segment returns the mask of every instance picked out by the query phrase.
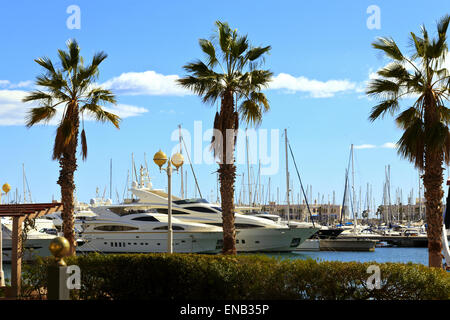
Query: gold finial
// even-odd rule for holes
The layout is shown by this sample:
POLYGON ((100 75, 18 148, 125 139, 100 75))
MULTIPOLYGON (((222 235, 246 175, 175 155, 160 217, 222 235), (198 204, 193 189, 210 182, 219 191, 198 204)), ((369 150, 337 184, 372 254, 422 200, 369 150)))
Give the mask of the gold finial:
POLYGON ((56 260, 56 264, 60 266, 66 266, 66 262, 62 259, 69 254, 70 249, 70 245, 68 240, 64 237, 56 237, 50 242, 49 249, 50 251, 55 258, 56 260))
POLYGON ((181 166, 182 166, 184 162, 184 158, 182 154, 180 153, 176 153, 172 156, 171 161, 171 162, 176 168, 177 169, 181 166))
POLYGON ((6 183, 2 186, 2 190, 6 193, 7 193, 11 190, 11 186, 7 183, 6 183))
POLYGON ((168 159, 165 153, 160 150, 156 153, 155 154, 153 159, 155 163, 156 164, 161 168, 166 163, 168 159))

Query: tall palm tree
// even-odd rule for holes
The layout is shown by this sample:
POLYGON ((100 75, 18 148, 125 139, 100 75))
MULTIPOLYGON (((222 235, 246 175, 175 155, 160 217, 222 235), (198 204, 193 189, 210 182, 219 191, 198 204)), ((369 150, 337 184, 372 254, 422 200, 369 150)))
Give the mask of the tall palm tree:
POLYGON ((102 122, 109 122, 119 129, 120 117, 108 112, 101 106, 107 103, 116 104, 116 99, 112 92, 98 87, 94 83, 98 76, 100 63, 108 56, 103 52, 96 53, 93 57, 90 65, 84 66, 79 47, 76 40, 68 40, 67 45, 68 51, 58 50, 58 54, 61 66, 57 69, 48 57, 44 57, 34 60, 45 69, 44 73, 36 77, 36 85, 44 89, 30 92, 23 100, 23 102, 37 102, 38 106, 33 108, 27 113, 26 126, 30 127, 39 123, 47 123, 57 116, 58 105, 63 106, 63 113, 56 132, 52 158, 60 163, 60 174, 57 182, 60 186, 63 208, 62 216, 63 220, 63 231, 71 246, 71 255, 75 254, 76 245, 74 230, 74 173, 77 168, 77 159, 76 154, 79 134, 80 116, 83 127, 80 135, 81 145, 81 154, 84 161, 87 156, 87 143, 83 117, 85 113, 102 122))
POLYGON ((366 91, 368 95, 380 99, 379 104, 375 105, 371 111, 369 119, 373 121, 389 112, 392 116, 396 115, 396 123, 404 132, 397 144, 399 154, 413 163, 418 168, 424 172, 422 176, 425 188, 427 233, 428 239, 429 267, 442 267, 441 242, 442 221, 443 173, 443 162, 450 163, 450 134, 448 127, 450 120, 450 110, 445 107, 445 101, 449 99, 450 89, 450 74, 443 64, 448 51, 446 35, 450 20, 450 16, 446 15, 437 22, 437 38, 430 38, 425 26, 422 26, 420 36, 412 33, 410 38, 413 51, 409 57, 403 54, 392 38, 380 38, 371 45, 375 48, 382 51, 391 61, 388 65, 377 71, 379 78, 371 81, 366 91), (400 113, 400 102, 401 98, 413 98, 412 104, 400 113))
POLYGON ((234 218, 234 188, 236 169, 234 162, 234 151, 240 116, 247 124, 257 125, 261 122, 263 113, 269 110, 270 106, 265 94, 260 91, 268 86, 272 73, 268 70, 257 69, 264 61, 264 55, 269 52, 271 46, 261 47, 252 47, 249 43, 247 36, 241 36, 226 23, 217 20, 216 24, 217 31, 211 40, 200 39, 199 44, 206 57, 205 62, 198 60, 187 64, 183 67, 189 75, 177 81, 183 87, 191 90, 196 94, 202 97, 203 102, 213 104, 219 99, 221 103, 220 111, 216 112, 214 123, 215 133, 211 142, 211 147, 219 163, 219 174, 221 198, 223 227, 223 254, 236 254, 234 218))

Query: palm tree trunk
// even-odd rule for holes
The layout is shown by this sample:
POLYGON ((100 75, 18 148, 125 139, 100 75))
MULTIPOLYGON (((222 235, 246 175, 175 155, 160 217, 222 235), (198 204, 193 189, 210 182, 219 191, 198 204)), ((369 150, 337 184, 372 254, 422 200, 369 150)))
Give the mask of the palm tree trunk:
POLYGON ((222 122, 221 130, 222 136, 222 150, 223 152, 220 157, 221 160, 218 171, 219 175, 222 206, 223 234, 223 254, 236 254, 234 216, 234 187, 236 171, 236 168, 234 164, 234 134, 235 130, 234 111, 234 104, 232 92, 226 91, 223 96, 221 103, 221 111, 220 118, 222 122), (230 135, 232 133, 232 138, 230 135))
POLYGON ((76 149, 77 149, 79 121, 78 106, 75 104, 72 109, 72 113, 71 117, 74 128, 73 137, 59 161, 60 163, 60 175, 57 183, 61 186, 61 195, 63 206, 62 218, 63 222, 63 230, 64 236, 70 243, 70 255, 75 255, 76 251, 76 242, 74 228, 74 192, 75 188, 74 179, 74 173, 77 168, 76 149))
MULTIPOLYGON (((426 200, 426 216, 427 230, 429 261, 429 267, 442 268, 442 246, 441 237, 443 220, 442 199, 444 193, 442 189, 443 177, 443 167, 442 169, 443 158, 442 151, 431 150, 426 147, 425 154, 425 172, 423 177, 423 181, 425 189, 424 195, 426 200)), ((438 116, 433 98, 426 98, 425 115, 425 131, 428 131, 432 125, 439 122, 438 116)), ((430 134, 426 133, 426 136, 430 134)))

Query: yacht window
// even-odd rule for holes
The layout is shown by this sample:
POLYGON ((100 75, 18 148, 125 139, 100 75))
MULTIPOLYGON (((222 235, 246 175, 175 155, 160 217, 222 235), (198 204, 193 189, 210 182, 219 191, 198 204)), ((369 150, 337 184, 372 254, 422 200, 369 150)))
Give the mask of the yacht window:
POLYGON ((138 217, 131 219, 133 220, 140 221, 144 221, 159 222, 159 220, 152 216, 141 216, 143 217, 138 217))
POLYGON ((184 207, 187 209, 199 212, 208 213, 218 213, 216 212, 215 211, 210 209, 210 208, 198 206, 194 206, 190 207, 184 207))
POLYGON ((154 213, 155 211, 155 209, 139 209, 135 208, 119 207, 109 207, 108 210, 120 216, 125 216, 130 214, 143 213, 154 213))
POLYGON ((94 228, 94 230, 101 231, 126 231, 137 230, 140 228, 135 227, 119 225, 102 225, 104 226, 99 226, 94 228))
POLYGON ((183 204, 202 203, 210 203, 205 199, 198 198, 195 198, 191 199, 185 199, 173 201, 173 203, 180 205, 183 204))
POLYGON ((264 226, 262 226, 251 224, 237 223, 236 225, 235 223, 235 228, 240 229, 259 228, 261 228, 264 226))
MULTIPOLYGON (((168 214, 168 209, 166 208, 159 208, 155 210, 159 213, 165 214, 168 214)), ((172 209, 172 214, 190 214, 187 212, 181 211, 174 209, 172 209)))
POLYGON ((206 221, 201 223, 205 224, 212 225, 220 227, 224 226, 221 224, 223 223, 208 222, 207 223, 206 221))
POLYGON ((266 219, 277 222, 278 218, 276 217, 269 217, 262 215, 258 215, 257 217, 266 219))
MULTIPOLYGON (((168 226, 159 226, 161 227, 156 227, 152 229, 154 230, 168 230, 168 226)), ((172 226, 172 230, 184 230, 184 228, 179 226, 172 226)))

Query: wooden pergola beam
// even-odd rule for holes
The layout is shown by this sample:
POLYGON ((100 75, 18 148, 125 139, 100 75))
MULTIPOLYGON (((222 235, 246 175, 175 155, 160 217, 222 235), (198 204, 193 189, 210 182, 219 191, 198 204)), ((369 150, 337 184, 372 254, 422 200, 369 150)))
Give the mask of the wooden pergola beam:
POLYGON ((20 217, 13 217, 12 247, 11 270, 11 298, 16 299, 19 297, 21 288, 21 275, 22 253, 22 236, 21 238, 22 230, 22 224, 25 219, 24 215, 20 217))
POLYGON ((26 204, 4 205, 0 205, 0 217, 12 217, 13 221, 12 236, 12 246, 11 269, 11 288, 8 294, 9 298, 17 299, 20 295, 21 287, 21 274, 22 252, 22 236, 21 238, 23 222, 27 218, 34 219, 49 214, 63 210, 63 205, 60 203, 42 203, 40 204, 26 204))

